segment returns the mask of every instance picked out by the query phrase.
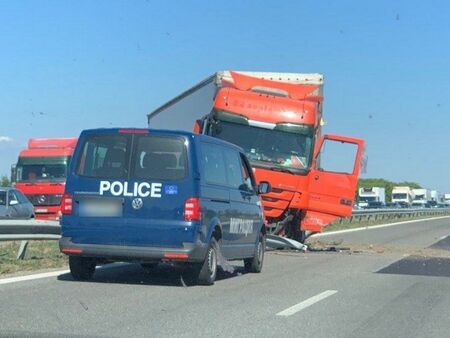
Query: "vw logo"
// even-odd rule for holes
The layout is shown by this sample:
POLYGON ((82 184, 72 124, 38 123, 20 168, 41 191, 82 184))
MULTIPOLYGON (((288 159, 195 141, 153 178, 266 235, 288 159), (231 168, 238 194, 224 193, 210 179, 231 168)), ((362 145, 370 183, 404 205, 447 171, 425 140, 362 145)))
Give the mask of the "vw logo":
POLYGON ((140 198, 136 198, 132 200, 132 207, 137 210, 138 209, 140 209, 143 205, 143 200, 140 198))

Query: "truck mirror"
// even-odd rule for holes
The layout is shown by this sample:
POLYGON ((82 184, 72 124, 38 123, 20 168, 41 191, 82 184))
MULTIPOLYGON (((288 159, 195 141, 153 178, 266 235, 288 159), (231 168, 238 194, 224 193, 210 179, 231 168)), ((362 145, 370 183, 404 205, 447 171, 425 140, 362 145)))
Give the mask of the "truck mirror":
POLYGON ((198 119, 200 120, 196 120, 194 125, 193 132, 196 134, 201 134, 202 130, 202 120, 198 119))
POLYGON ((13 206, 19 204, 17 200, 11 200, 9 203, 10 206, 13 206))
POLYGON ((271 184, 269 182, 265 181, 261 181, 258 186, 258 194, 265 194, 271 192, 271 184))

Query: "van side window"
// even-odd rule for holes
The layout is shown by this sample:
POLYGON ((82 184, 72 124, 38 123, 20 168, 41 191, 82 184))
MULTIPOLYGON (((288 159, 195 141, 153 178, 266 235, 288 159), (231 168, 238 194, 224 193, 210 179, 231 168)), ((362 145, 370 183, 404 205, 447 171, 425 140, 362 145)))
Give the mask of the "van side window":
POLYGON ((241 171, 244 178, 244 182, 245 188, 240 190, 245 190, 250 192, 254 192, 254 186, 256 185, 253 176, 251 172, 251 168, 245 160, 241 154, 241 171))
POLYGON ((150 136, 139 136, 137 143, 136 150, 133 156, 132 162, 133 168, 132 177, 140 179, 178 180, 184 178, 187 172, 187 160, 186 151, 183 138, 178 137, 150 136))
POLYGON ((241 185, 245 182, 244 181, 242 173, 241 164, 239 157, 239 153, 230 149, 224 149, 226 166, 226 170, 228 177, 228 182, 231 187, 237 189, 242 189, 241 185))
POLYGON ((203 169, 205 180, 209 183, 223 185, 227 185, 227 181, 224 158, 222 148, 208 143, 201 143, 202 156, 201 157, 201 164, 203 169))
POLYGON ((121 178, 126 174, 127 168, 126 152, 127 146, 127 139, 125 136, 115 135, 101 135, 99 136, 88 136, 83 146, 81 157, 82 161, 78 162, 77 174, 81 176, 96 177, 121 178))

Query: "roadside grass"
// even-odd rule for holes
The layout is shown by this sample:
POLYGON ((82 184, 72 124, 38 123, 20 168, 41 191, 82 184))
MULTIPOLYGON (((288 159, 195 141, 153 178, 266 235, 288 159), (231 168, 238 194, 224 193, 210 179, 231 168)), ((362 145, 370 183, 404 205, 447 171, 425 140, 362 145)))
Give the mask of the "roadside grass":
POLYGON ((344 230, 362 227, 368 227, 377 225, 384 224, 396 223, 405 221, 425 219, 435 217, 449 216, 449 214, 444 214, 440 215, 433 215, 423 216, 407 217, 385 218, 372 219, 368 220, 359 220, 355 219, 351 221, 347 219, 338 220, 331 224, 325 227, 324 232, 336 231, 340 230, 344 230))
POLYGON ((24 260, 17 260, 16 257, 20 245, 20 241, 16 241, 0 242, 0 275, 12 274, 20 272, 28 271, 52 269, 66 267, 68 263, 67 257, 59 252, 58 241, 44 241, 29 241, 24 260))

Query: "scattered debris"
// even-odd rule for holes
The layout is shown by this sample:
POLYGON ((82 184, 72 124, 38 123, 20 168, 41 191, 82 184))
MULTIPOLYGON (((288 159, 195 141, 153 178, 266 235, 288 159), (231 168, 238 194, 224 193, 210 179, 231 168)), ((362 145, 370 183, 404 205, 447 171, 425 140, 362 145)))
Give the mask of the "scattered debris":
POLYGON ((298 250, 304 252, 308 251, 308 246, 292 239, 287 238, 274 235, 270 234, 266 235, 266 245, 271 248, 276 249, 289 249, 298 250))

